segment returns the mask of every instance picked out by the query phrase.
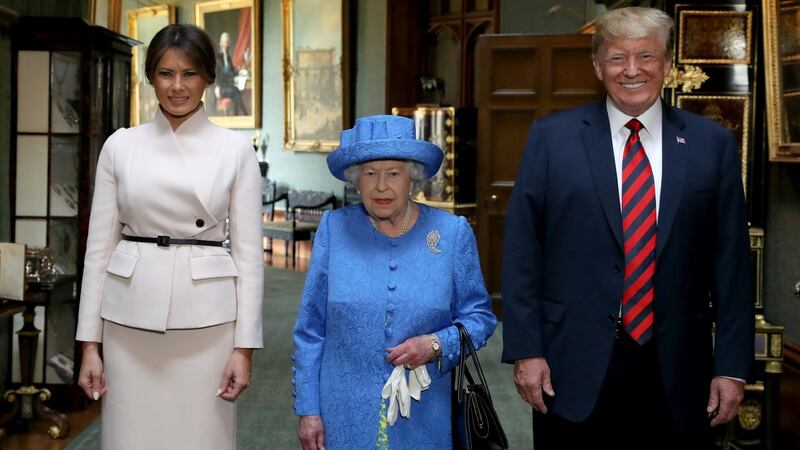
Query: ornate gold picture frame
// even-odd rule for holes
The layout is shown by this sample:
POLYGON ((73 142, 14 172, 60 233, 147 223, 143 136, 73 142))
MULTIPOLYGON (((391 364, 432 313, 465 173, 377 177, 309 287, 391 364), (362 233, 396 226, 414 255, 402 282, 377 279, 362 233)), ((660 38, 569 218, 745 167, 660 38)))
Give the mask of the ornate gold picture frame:
POLYGON ((348 0, 282 0, 282 24, 283 46, 285 131, 284 136, 284 146, 287 150, 328 152, 339 146, 339 134, 344 129, 347 111, 346 93, 348 89, 347 52, 347 29, 345 25, 348 0))
POLYGON ((677 95, 677 107, 696 113, 717 122, 729 129, 734 133, 739 147, 743 186, 747 194, 747 180, 749 153, 749 136, 751 109, 749 96, 717 95, 677 95))
POLYGON ((131 112, 130 117, 131 127, 152 120, 158 107, 158 101, 152 88, 148 83, 144 68, 145 59, 150 42, 156 33, 167 25, 176 23, 176 8, 171 5, 160 5, 156 6, 133 9, 127 13, 128 35, 143 44, 132 48, 131 75, 131 112))
POLYGON ((697 10, 680 10, 679 15, 678 58, 678 64, 750 64, 752 49, 752 11, 719 11, 697 10))
POLYGON ((252 129, 261 127, 261 43, 260 0, 225 0, 199 3, 195 4, 195 24, 207 32, 217 46, 217 67, 216 82, 206 90, 204 97, 207 112, 211 121, 226 128, 252 129))
POLYGON ((800 22, 800 1, 762 0, 764 31, 764 50, 765 58, 767 127, 769 151, 769 160, 775 162, 800 162, 800 107, 800 46, 797 42, 799 32, 796 27, 800 22))

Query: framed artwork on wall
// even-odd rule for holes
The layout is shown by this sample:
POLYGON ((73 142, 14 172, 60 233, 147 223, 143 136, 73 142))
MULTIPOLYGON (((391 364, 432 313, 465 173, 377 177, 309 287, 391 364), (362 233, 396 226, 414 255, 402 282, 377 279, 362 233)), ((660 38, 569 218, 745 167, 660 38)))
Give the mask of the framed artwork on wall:
POLYGON ((242 128, 246 129, 259 128, 261 123, 261 52, 260 47, 261 33, 259 13, 260 9, 259 0, 224 0, 199 3, 195 5, 195 23, 209 34, 217 46, 216 82, 206 90, 204 97, 207 112, 211 121, 226 128, 242 128))
POLYGON ((800 50, 798 26, 800 22, 800 0, 763 0, 765 65, 767 116, 766 124, 768 133, 769 159, 774 162, 800 162, 800 97, 800 50))
POLYGON ((145 60, 149 44, 156 33, 167 25, 176 23, 176 11, 173 5, 160 5, 140 8, 129 11, 127 15, 129 36, 143 43, 133 48, 131 71, 131 127, 152 120, 158 106, 158 102, 154 92, 147 80, 144 68, 145 60))
POLYGON ((118 32, 120 31, 120 25, 122 6, 122 0, 88 0, 88 10, 89 22, 109 29, 118 32))
POLYGON ((349 12, 348 0, 282 0, 282 23, 284 70, 284 116, 285 124, 284 145, 286 149, 300 151, 330 151, 339 146, 339 137, 349 116, 348 87, 348 39, 346 22, 349 12))
POLYGON ((719 123, 732 131, 736 138, 739 149, 743 186, 747 192, 747 179, 749 154, 748 154, 750 114, 750 101, 749 96, 719 95, 678 95, 677 100, 677 107, 693 112, 719 123))
POLYGON ((752 49, 752 11, 719 11, 697 10, 683 10, 679 12, 678 64, 750 64, 752 49))

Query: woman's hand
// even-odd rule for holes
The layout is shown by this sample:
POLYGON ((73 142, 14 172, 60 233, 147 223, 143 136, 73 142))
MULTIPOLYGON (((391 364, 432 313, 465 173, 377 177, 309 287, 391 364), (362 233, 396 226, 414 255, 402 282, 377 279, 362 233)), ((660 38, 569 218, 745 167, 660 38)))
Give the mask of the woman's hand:
POLYGON ((324 428, 320 416, 301 416, 299 420, 299 428, 298 433, 301 444, 302 450, 324 450, 324 428))
POLYGON ((81 364, 78 381, 78 385, 81 387, 88 397, 97 400, 103 396, 107 390, 105 383, 102 360, 99 354, 99 343, 93 342, 82 342, 82 355, 81 364))
POLYGON ((395 365, 404 365, 411 369, 421 366, 432 360, 435 355, 431 343, 431 339, 429 335, 422 335, 409 338, 401 344, 387 349, 387 361, 395 365))
POLYGON ((251 371, 252 349, 239 348, 235 348, 224 369, 222 380, 216 394, 218 397, 231 402, 235 401, 240 394, 249 387, 251 378, 251 371))

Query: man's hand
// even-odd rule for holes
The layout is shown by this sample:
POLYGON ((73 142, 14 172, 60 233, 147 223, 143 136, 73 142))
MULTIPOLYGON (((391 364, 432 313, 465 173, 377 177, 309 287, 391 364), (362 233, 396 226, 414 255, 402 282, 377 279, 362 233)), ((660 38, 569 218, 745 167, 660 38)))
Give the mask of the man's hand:
POLYGON ((550 370, 545 358, 540 357, 524 359, 515 361, 514 370, 514 380, 518 392, 522 398, 536 410, 544 414, 547 413, 547 408, 544 403, 542 391, 551 397, 555 397, 555 392, 552 386, 550 378, 550 370))
POLYGON ((224 370, 222 380, 217 391, 216 395, 225 400, 232 402, 236 400, 240 394, 250 386, 251 376, 251 371, 252 349, 239 348, 235 348, 228 361, 224 370))
POLYGON ((299 420, 299 428, 298 432, 302 450, 324 450, 324 428, 320 416, 301 416, 299 420))
POLYGON ((738 408, 744 396, 744 384, 740 381, 724 377, 717 376, 712 379, 711 384, 710 395, 707 408, 707 412, 711 419, 710 426, 716 426, 727 422, 735 417, 738 412, 738 408))

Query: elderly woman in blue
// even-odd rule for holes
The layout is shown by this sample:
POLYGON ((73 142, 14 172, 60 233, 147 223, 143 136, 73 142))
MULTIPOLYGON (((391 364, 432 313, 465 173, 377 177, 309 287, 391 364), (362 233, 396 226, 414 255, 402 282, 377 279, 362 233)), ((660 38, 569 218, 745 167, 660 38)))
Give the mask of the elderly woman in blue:
POLYGON ((465 219, 409 200, 412 183, 432 177, 439 169, 444 154, 436 145, 415 139, 413 120, 397 116, 371 116, 357 120, 354 128, 341 133, 341 147, 328 156, 328 166, 335 177, 353 183, 360 191, 362 203, 328 212, 322 219, 314 243, 311 263, 294 332, 295 410, 300 419, 299 436, 303 449, 447 449, 452 447, 450 424, 452 386, 449 372, 459 362, 459 334, 453 322, 463 323, 477 346, 483 346, 495 329, 496 321, 481 273, 473 232, 465 219), (411 390, 412 401, 403 387, 411 390))

